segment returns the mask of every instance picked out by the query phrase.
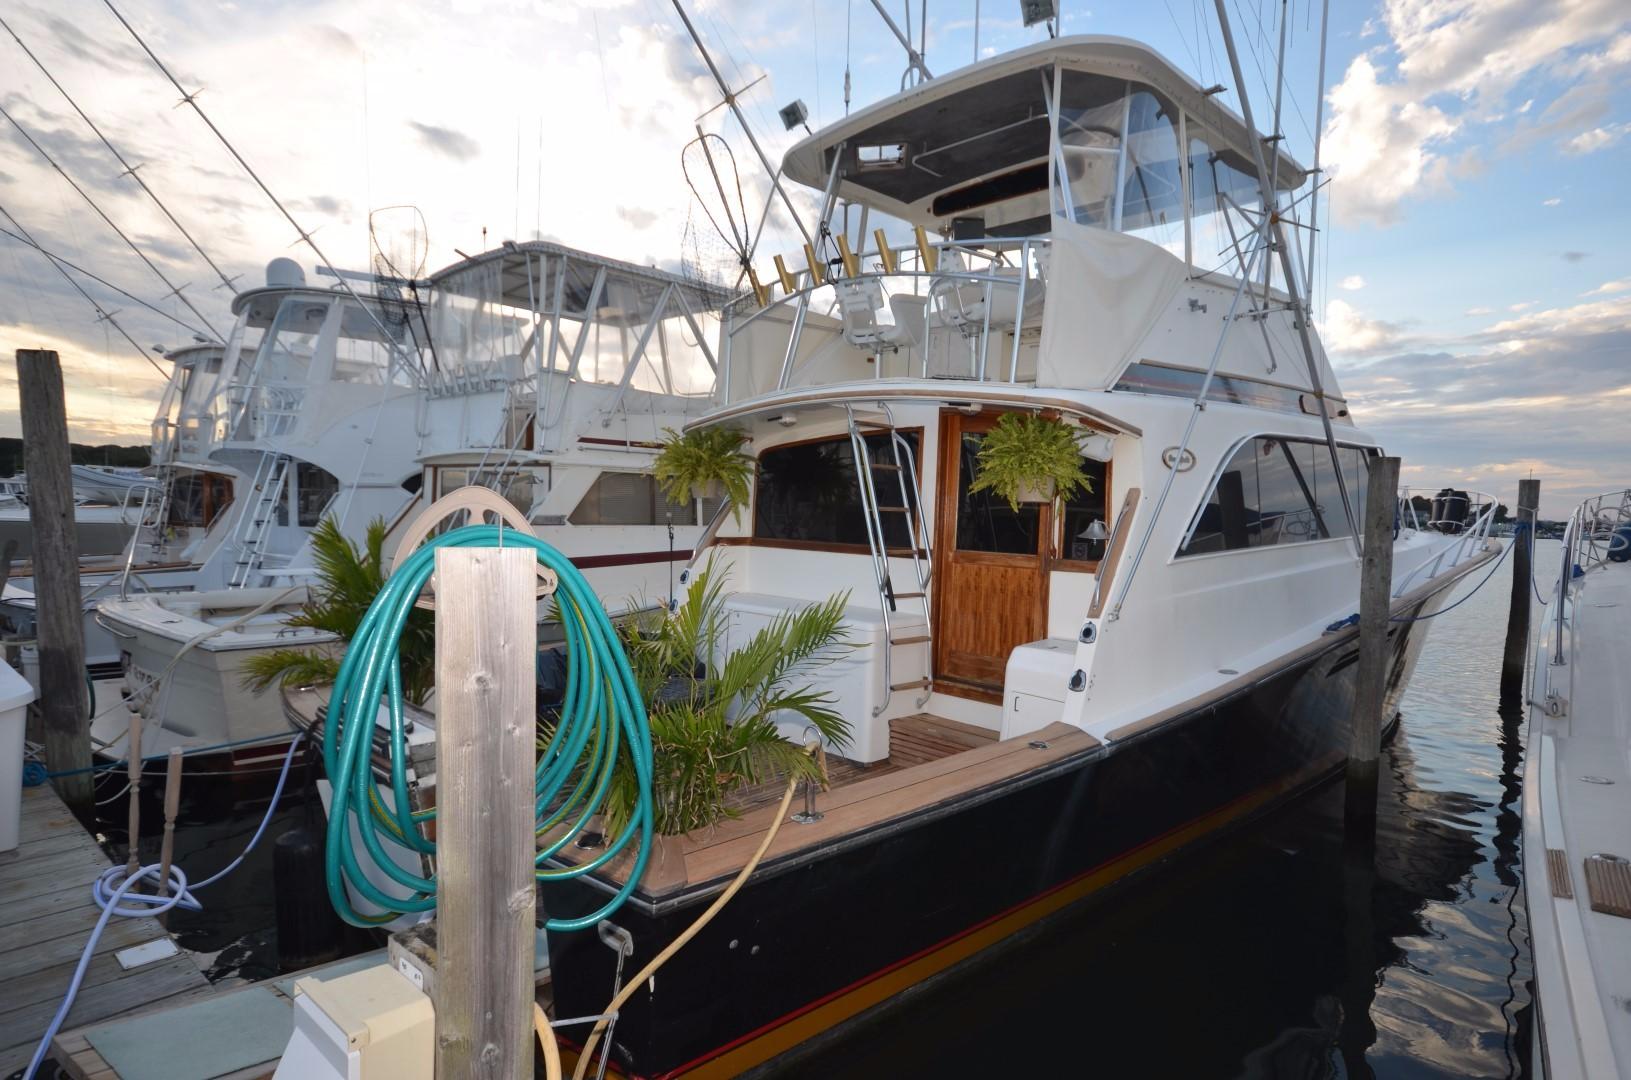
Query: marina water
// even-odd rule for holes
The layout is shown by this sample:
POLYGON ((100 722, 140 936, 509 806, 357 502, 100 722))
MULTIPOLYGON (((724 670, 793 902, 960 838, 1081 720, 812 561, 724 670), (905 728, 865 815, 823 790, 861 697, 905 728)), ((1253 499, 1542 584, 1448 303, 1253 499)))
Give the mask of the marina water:
MULTIPOLYGON (((903 1005, 791 1064, 783 1073, 813 1076, 998 1076, 1082 1069, 1106 1077, 1516 1077, 1527 1073, 1530 1033, 1529 959, 1518 857, 1522 714, 1500 709, 1497 689, 1512 559, 1475 596, 1437 620, 1402 706, 1402 724, 1384 753, 1374 875, 1344 859, 1341 782, 1334 782, 1159 872, 1054 921, 1031 938, 909 996, 903 1005)), ((171 926, 217 981, 255 980, 276 974, 271 841, 304 818, 296 789, 247 863, 219 886, 202 913, 174 912, 171 926)), ((179 860, 201 875, 234 857, 258 823, 265 803, 229 808, 209 799, 187 803, 177 834, 179 860)), ((1542 540, 1535 559, 1543 595, 1552 583, 1559 544, 1542 540)), ((970 861, 969 873, 1002 873, 1001 865, 970 861)), ((123 800, 106 819, 111 831, 122 822, 123 800)), ((811 932, 842 933, 842 918, 811 932)))

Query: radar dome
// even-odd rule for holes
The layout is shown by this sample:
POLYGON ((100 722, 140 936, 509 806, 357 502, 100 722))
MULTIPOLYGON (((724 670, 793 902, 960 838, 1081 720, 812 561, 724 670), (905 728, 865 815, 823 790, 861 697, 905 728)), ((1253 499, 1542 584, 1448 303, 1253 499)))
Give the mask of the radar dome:
POLYGON ((272 260, 267 264, 265 273, 266 283, 268 287, 299 287, 307 284, 304 272, 296 261, 285 257, 279 257, 272 260))

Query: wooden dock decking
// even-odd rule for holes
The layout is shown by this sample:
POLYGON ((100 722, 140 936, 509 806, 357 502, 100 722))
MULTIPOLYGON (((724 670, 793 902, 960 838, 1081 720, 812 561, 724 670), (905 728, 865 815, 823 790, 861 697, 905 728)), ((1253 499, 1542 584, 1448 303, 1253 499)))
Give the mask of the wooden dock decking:
MULTIPOLYGON (((0 854, 0 1033, 0 1078, 25 1066, 60 1003, 88 937, 101 912, 91 900, 91 882, 110 865, 108 857, 47 784, 23 790, 19 848, 0 854)), ((188 952, 125 972, 116 961, 115 951, 169 936, 155 919, 113 918, 102 935, 64 1030, 210 990, 210 985, 188 952)))

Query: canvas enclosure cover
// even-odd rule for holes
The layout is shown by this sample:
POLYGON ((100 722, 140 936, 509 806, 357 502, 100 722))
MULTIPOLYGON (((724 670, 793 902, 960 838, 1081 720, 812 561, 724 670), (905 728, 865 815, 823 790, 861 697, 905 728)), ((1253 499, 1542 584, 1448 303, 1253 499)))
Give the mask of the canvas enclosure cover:
POLYGON ((1101 390, 1113 384, 1178 291, 1187 271, 1183 260, 1146 240, 1055 218, 1052 223, 1047 289, 1037 373, 1037 385, 1101 390))

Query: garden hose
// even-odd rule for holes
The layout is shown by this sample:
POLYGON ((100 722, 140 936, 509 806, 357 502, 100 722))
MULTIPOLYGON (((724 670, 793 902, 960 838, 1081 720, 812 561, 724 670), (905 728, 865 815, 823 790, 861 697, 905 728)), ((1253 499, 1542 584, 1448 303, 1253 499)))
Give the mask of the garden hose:
POLYGON ((653 828, 651 737, 642 697, 616 631, 586 579, 561 552, 527 532, 484 524, 462 527, 433 538, 401 560, 359 624, 338 672, 324 726, 323 761, 334 792, 327 828, 326 883, 332 906, 351 925, 372 926, 435 908, 437 881, 401 867, 388 848, 433 856, 435 847, 422 828, 436 811, 413 811, 409 800, 399 641, 409 614, 434 569, 437 548, 527 546, 557 578, 556 604, 567 645, 566 690, 558 723, 538 758, 535 773, 536 832, 540 835, 565 824, 558 838, 535 853, 535 874, 539 881, 558 881, 588 874, 612 861, 638 837, 634 859, 623 886, 598 911, 576 918, 547 920, 548 929, 565 932, 593 926, 617 910, 638 885, 650 856, 653 828), (603 809, 622 756, 631 763, 639 790, 628 822, 595 858, 565 868, 543 865, 603 809), (382 693, 389 713, 390 792, 382 797, 371 774, 371 741, 382 693), (354 846, 354 832, 375 865, 408 895, 391 895, 369 881, 354 846), (357 911, 346 888, 386 913, 371 916, 357 911))

